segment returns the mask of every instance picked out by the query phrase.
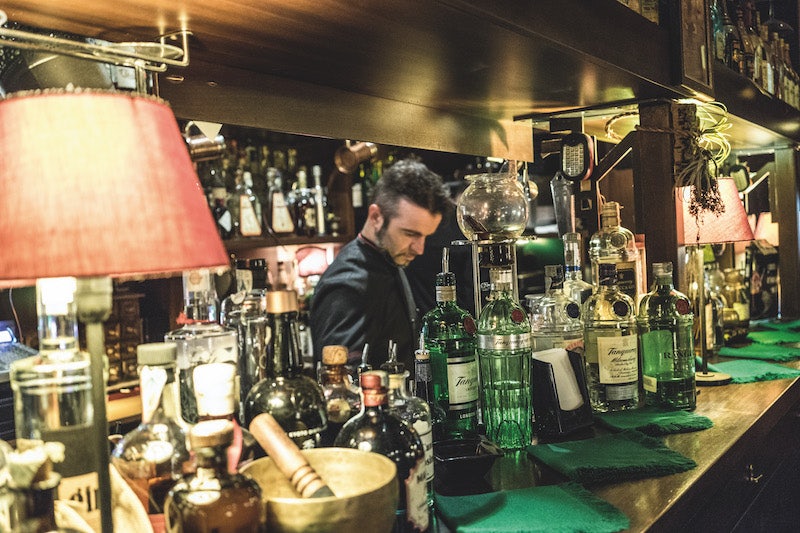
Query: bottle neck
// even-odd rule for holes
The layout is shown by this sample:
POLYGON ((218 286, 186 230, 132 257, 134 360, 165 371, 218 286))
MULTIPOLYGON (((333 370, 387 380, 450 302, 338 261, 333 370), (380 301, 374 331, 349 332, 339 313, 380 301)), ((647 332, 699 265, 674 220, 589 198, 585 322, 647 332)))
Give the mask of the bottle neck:
POLYGON ((438 286, 438 284, 435 288, 435 296, 437 304, 447 305, 456 301, 456 288, 454 285, 438 286))
POLYGON ((212 278, 209 270, 185 271, 183 277, 184 303, 184 313, 186 323, 210 323, 217 322, 219 318, 218 311, 218 303, 215 291, 212 284, 212 278))
POLYGON ((363 395, 363 409, 370 409, 382 411, 388 406, 388 394, 387 389, 362 389, 363 395))
POLYGON ((389 374, 389 386, 388 393, 389 397, 388 400, 390 404, 394 401, 401 400, 409 396, 407 385, 408 372, 404 372, 400 374, 389 374))
POLYGON ((207 448, 201 448, 195 451, 197 469, 196 476, 203 479, 222 478, 227 476, 228 468, 228 463, 227 450, 231 442, 223 446, 218 446, 207 448))
POLYGON ((79 351, 78 334, 77 306, 75 300, 76 278, 48 278, 38 280, 36 284, 39 346, 40 352, 44 357, 55 360, 64 361, 74 358, 79 351))
POLYGON ((267 350, 272 364, 272 376, 296 376, 302 371, 302 363, 299 346, 299 339, 297 325, 297 312, 292 312, 277 314, 268 314, 270 324, 273 334, 267 350))
POLYGON ((321 385, 333 385, 340 384, 349 385, 352 383, 351 378, 344 365, 324 365, 320 377, 320 381, 321 385))
POLYGON ((417 359, 415 362, 415 395, 429 402, 434 399, 433 390, 433 385, 431 377, 431 367, 429 359, 417 359))
POLYGON ((142 423, 149 423, 155 419, 162 416, 172 420, 181 425, 183 424, 180 405, 180 395, 178 382, 175 378, 176 367, 173 363, 163 365, 144 365, 139 367, 140 381, 140 394, 142 402, 142 423))

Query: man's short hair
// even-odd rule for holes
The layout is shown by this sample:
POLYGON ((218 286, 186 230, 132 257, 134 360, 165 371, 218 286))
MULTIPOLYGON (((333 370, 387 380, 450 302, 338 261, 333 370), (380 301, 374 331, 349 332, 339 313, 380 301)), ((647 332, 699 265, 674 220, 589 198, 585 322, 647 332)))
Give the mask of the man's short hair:
POLYGON ((445 216, 452 207, 452 202, 440 176, 429 169, 420 161, 413 159, 403 159, 388 167, 384 172, 373 191, 372 202, 379 206, 384 217, 386 223, 397 215, 399 199, 403 198, 427 210, 431 213, 445 216))

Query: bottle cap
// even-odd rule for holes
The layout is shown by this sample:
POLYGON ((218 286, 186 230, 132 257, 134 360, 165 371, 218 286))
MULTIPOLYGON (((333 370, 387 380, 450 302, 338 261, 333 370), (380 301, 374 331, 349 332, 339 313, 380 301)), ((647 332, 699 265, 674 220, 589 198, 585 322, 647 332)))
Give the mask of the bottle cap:
POLYGON ((298 311, 297 293, 292 290, 280 290, 276 291, 270 291, 266 292, 266 308, 268 313, 275 314, 279 314, 298 311))
POLYGON ((410 373, 407 372, 396 374, 389 374, 388 378, 389 384, 389 388, 396 389, 402 389, 405 387, 406 379, 410 373))
POLYGON ((329 345, 322 348, 322 363, 326 365, 343 365, 347 363, 348 350, 345 346, 337 345, 329 345))
POLYGON ((191 428, 189 436, 189 441, 193 450, 205 448, 230 445, 233 440, 234 426, 232 422, 227 420, 210 420, 199 422, 191 428))
POLYGON ((362 389, 366 389, 373 390, 385 388, 388 380, 387 373, 381 370, 373 370, 361 373, 360 382, 362 389))
POLYGON ((154 343, 144 343, 137 346, 137 365, 157 365, 174 364, 177 357, 177 347, 176 343, 160 342, 154 343))
POLYGON ((202 416, 218 416, 229 415, 235 411, 236 402, 235 388, 236 366, 230 363, 209 363, 196 366, 193 371, 193 382, 197 404, 198 414, 202 416))

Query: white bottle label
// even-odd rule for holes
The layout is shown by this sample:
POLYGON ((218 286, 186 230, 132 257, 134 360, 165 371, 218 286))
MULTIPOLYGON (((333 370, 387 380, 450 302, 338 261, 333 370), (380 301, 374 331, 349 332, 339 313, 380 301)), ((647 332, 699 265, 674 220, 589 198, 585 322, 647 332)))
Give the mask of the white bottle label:
POLYGON ((231 231, 233 225, 232 222, 232 217, 230 211, 225 211, 220 217, 217 221, 217 224, 221 227, 226 231, 231 231))
POLYGON ((246 269, 241 269, 236 271, 235 275, 236 279, 236 290, 241 291, 250 292, 253 287, 253 271, 246 269))
POLYGON ((448 359, 447 369, 449 404, 453 405, 473 403, 477 401, 479 392, 478 383, 478 367, 477 360, 473 359, 466 361, 455 359, 448 359))
POLYGON ((627 336, 597 337, 600 384, 622 384, 638 381, 638 351, 636 334, 627 336))
POLYGON ((252 203, 247 196, 242 195, 240 198, 240 231, 243 236, 256 236, 261 235, 261 226, 252 203))
POLYGON ((426 481, 432 481, 434 477, 434 465, 433 448, 432 427, 429 422, 422 420, 418 420, 414 422, 413 427, 419 435, 422 442, 425 453, 425 467, 426 481))
POLYGON ((285 202, 285 198, 282 192, 274 192, 272 196, 272 228, 275 233, 294 233, 295 227, 288 209, 285 202))
POLYGON ((405 481, 406 489, 406 507, 407 513, 406 520, 417 529, 421 531, 426 531, 429 526, 429 510, 427 500, 427 481, 424 460, 420 460, 410 471, 408 477, 405 481))
POLYGON ((356 183, 351 187, 352 193, 352 208, 358 208, 363 207, 363 191, 361 183, 356 183))

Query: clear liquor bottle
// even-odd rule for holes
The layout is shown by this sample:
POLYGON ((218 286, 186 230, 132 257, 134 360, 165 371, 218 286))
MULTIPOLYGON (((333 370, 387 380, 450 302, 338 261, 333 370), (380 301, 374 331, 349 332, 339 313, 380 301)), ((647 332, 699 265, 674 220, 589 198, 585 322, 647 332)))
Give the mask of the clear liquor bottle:
POLYGON ((291 198, 289 202, 293 215, 295 226, 295 233, 300 236, 309 237, 316 235, 317 229, 317 214, 316 201, 314 193, 308 186, 307 179, 307 175, 305 170, 300 170, 297 174, 296 188, 291 191, 291 198))
POLYGON ((516 451, 530 445, 532 437, 532 400, 530 386, 530 369, 532 350, 530 321, 525 311, 513 297, 512 285, 513 275, 510 267, 492 267, 490 271, 490 291, 489 300, 480 313, 477 328, 478 352, 480 371, 483 416, 487 437, 503 449, 516 451))
POLYGON ((244 417, 247 427, 257 415, 264 412, 271 414, 301 449, 318 447, 321 442, 321 434, 327 423, 324 397, 321 388, 317 382, 304 374, 298 342, 297 315, 298 310, 297 293, 292 290, 267 292, 267 315, 271 336, 267 349, 264 372, 265 377, 250 390, 245 401, 244 417))
POLYGON ((264 377, 262 373, 263 361, 266 356, 266 347, 268 336, 268 322, 266 312, 266 294, 270 287, 266 260, 258 258, 254 259, 237 259, 235 265, 236 292, 224 299, 221 305, 221 324, 236 330, 238 343, 239 405, 237 410, 243 414, 246 395, 255 383, 264 377))
POLYGON ((601 212, 601 227, 591 238, 589 242, 589 255, 591 260, 593 285, 597 286, 599 282, 599 264, 614 264, 617 272, 617 283, 620 290, 637 301, 638 297, 646 292, 643 286, 643 276, 640 255, 636 246, 633 233, 620 225, 620 205, 616 202, 606 202, 603 206, 601 212))
POLYGON ((393 344, 390 354, 390 359, 381 367, 388 372, 389 383, 388 394, 388 404, 390 411, 409 424, 417 433, 423 444, 425 459, 425 470, 428 507, 433 508, 433 490, 434 468, 432 422, 432 418, 430 409, 425 401, 415 396, 411 395, 407 388, 409 372, 405 370, 403 363, 397 362, 396 344, 393 344))
POLYGON ((359 389, 354 383, 346 368, 348 352, 346 346, 331 345, 322 347, 322 365, 320 370, 319 379, 326 405, 327 423, 327 428, 322 434, 322 446, 332 446, 335 439, 344 424, 359 412, 361 407, 361 398, 359 389))
POLYGON ((49 278, 37 280, 36 284, 39 349, 38 355, 14 361, 10 366, 10 382, 14 397, 15 434, 17 439, 31 439, 63 443, 65 447, 64 460, 53 467, 62 477, 58 490, 58 499, 81 501, 79 513, 92 527, 100 528, 100 512, 94 497, 99 489, 98 464, 98 450, 86 445, 87 435, 92 433, 94 416, 89 355, 79 349, 77 311, 74 296, 77 281, 73 278, 49 278))
POLYGON ((693 410, 696 406, 695 365, 693 339, 693 317, 691 303, 685 295, 674 289, 673 282, 672 263, 653 263, 654 282, 651 292, 644 296, 640 304, 637 322, 642 364, 642 377, 645 404, 670 409, 693 410))
POLYGON ((112 462, 150 515, 163 515, 168 492, 183 476, 193 470, 186 444, 188 425, 181 419, 178 380, 176 368, 177 346, 171 343, 147 343, 137 346, 137 362, 140 379, 140 391, 142 403, 141 423, 118 442, 111 455, 112 462))
POLYGON ((423 400, 427 403, 431 413, 431 422, 433 430, 433 438, 434 442, 450 438, 444 436, 444 430, 447 414, 435 399, 431 368, 430 353, 424 346, 424 340, 421 335, 420 348, 415 351, 415 360, 414 383, 413 391, 415 395, 423 400))
POLYGON ((563 269, 561 265, 545 265, 545 294, 534 302, 531 308, 531 319, 533 350, 538 351, 554 348, 561 348, 578 353, 583 355, 583 326, 580 315, 580 307, 578 303, 568 297, 563 291, 563 269))
POLYGON ((397 468, 399 496, 393 533, 418 532, 428 531, 430 522, 426 493, 425 457, 423 444, 415 430, 397 416, 391 412, 388 405, 387 386, 388 377, 385 371, 366 371, 361 376, 361 385, 363 396, 363 402, 361 412, 345 424, 334 442, 334 446, 352 448, 384 455, 393 461, 397 468))
POLYGON ((564 246, 564 282, 563 286, 564 292, 568 297, 582 305, 592 293, 594 288, 592 284, 584 281, 583 277, 582 266, 581 237, 579 233, 570 232, 563 235, 562 239, 564 246))
POLYGON ((198 533, 260 533, 263 529, 264 518, 260 487, 254 480, 242 474, 230 474, 227 468, 227 450, 233 440, 234 424, 225 420, 202 421, 191 429, 189 436, 190 444, 196 458, 197 469, 195 473, 184 477, 169 492, 165 510, 167 530, 198 533))
POLYGON ((477 436, 478 421, 477 416, 479 393, 478 366, 476 333, 477 327, 473 318, 468 312, 456 304, 456 277, 449 269, 449 250, 446 246, 442 251, 442 271, 436 277, 436 306, 422 317, 422 334, 425 349, 430 352, 430 369, 433 382, 433 401, 446 415, 441 428, 442 439, 467 438, 477 436))
POLYGON ((318 165, 314 165, 312 168, 312 173, 314 180, 314 193, 316 212, 316 234, 319 236, 323 236, 327 234, 326 221, 326 199, 323 186, 322 185, 322 168, 318 165))
POLYGON ((238 198, 239 208, 239 231, 242 237, 260 236, 262 233, 262 205, 257 195, 253 191, 253 182, 252 173, 248 170, 243 170, 241 181, 237 186, 235 194, 238 198))
POLYGON ((584 337, 587 374, 586 378, 592 409, 596 412, 605 412, 635 409, 640 406, 640 395, 641 371, 637 341, 636 310, 634 300, 618 288, 616 281, 616 265, 602 262, 599 266, 600 281, 597 291, 583 304, 582 313, 584 324, 584 337))
MULTIPOLYGON (((284 235, 294 233, 295 227, 282 187, 282 178, 278 170, 274 168, 269 168, 267 176, 269 187, 269 207, 267 219, 267 226, 271 228, 273 232, 278 235, 284 235)), ((276 152, 276 156, 281 152, 276 152)))
POLYGON ((178 321, 181 327, 165 334, 165 341, 174 343, 178 346, 177 363, 179 374, 181 409, 181 414, 188 423, 195 423, 197 419, 197 410, 192 377, 193 370, 197 365, 214 362, 238 363, 238 339, 236 331, 218 323, 218 303, 210 272, 206 269, 183 272, 184 310, 178 321))

